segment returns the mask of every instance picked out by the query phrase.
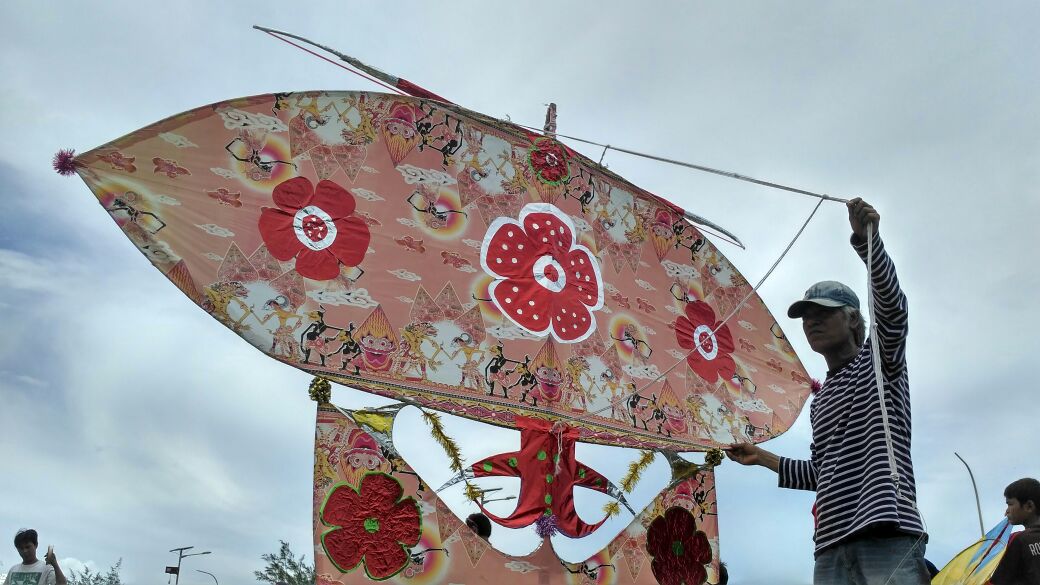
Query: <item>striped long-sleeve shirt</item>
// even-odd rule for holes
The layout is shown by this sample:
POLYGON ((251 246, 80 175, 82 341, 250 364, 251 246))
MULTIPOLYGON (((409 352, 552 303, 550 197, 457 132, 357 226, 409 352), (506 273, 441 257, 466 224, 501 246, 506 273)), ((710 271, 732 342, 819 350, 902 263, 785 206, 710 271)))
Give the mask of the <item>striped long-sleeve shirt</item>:
MULTIPOLYGON (((910 534, 924 534, 924 528, 916 506, 916 488, 911 457, 911 410, 905 353, 908 318, 906 298, 899 286, 893 263, 885 251, 880 237, 875 233, 873 241, 872 284, 882 368, 885 381, 885 399, 900 486, 898 491, 892 479, 872 360, 872 347, 869 338, 853 360, 836 372, 831 372, 811 402, 810 413, 813 438, 810 460, 797 460, 780 457, 779 470, 779 487, 816 491, 817 525, 814 538, 817 553, 862 530, 886 527, 910 534)), ((866 262, 867 245, 853 239, 853 247, 866 262)))

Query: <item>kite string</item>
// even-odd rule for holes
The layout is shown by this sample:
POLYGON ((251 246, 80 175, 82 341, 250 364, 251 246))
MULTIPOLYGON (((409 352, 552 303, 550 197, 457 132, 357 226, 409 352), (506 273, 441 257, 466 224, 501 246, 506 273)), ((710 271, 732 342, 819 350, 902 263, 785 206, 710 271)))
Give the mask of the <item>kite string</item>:
MULTIPOLYGON (((729 313, 710 333, 712 338, 740 309, 743 304, 752 297, 774 271, 782 260, 789 252, 795 243, 800 237, 824 201, 821 197, 810 214, 787 246, 769 269, 761 278, 751 291, 738 303, 734 307, 729 313)), ((607 405, 596 411, 586 412, 586 415, 599 415, 634 395, 639 394, 656 383, 677 367, 686 361, 689 356, 698 351, 699 339, 694 340, 695 347, 684 356, 658 375, 654 379, 637 389, 636 393, 624 394, 618 399, 610 401, 607 405)))
POLYGON ((867 274, 868 286, 867 305, 870 324, 869 330, 872 365, 874 372, 888 460, 890 477, 894 485, 896 497, 905 501, 916 511, 922 523, 924 531, 910 548, 885 582, 888 585, 919 544, 923 541, 927 533, 927 524, 922 513, 914 500, 903 493, 901 475, 898 471, 888 415, 888 408, 885 398, 885 378, 881 360, 881 349, 878 336, 878 326, 875 303, 873 273, 875 258, 873 245, 874 225, 867 223, 867 274))
POLYGON ((874 261, 873 238, 873 225, 868 223, 867 228, 867 259, 868 283, 867 307, 870 321, 869 334, 871 345, 872 366, 874 370, 876 387, 885 439, 890 475, 895 487, 897 495, 901 495, 901 479, 898 473, 888 415, 888 408, 885 400, 884 387, 885 383, 881 360, 881 348, 879 344, 876 311, 874 297, 873 265, 874 261))
MULTIPOLYGON (((835 201, 848 204, 849 200, 818 193, 814 193, 809 190, 792 187, 739 174, 703 166, 703 165, 627 149, 598 143, 586 138, 581 138, 555 132, 553 136, 559 136, 592 146, 603 147, 603 152, 598 159, 601 167, 607 150, 613 150, 634 156, 638 156, 694 170, 775 188, 828 201, 835 201)), ((348 66, 296 44, 273 32, 260 28, 263 31, 281 41, 321 59, 331 62, 335 66, 384 87, 396 94, 403 96, 408 95, 397 88, 348 66)), ((509 124, 544 133, 545 129, 509 121, 509 124)))
MULTIPOLYGON (((556 132, 555 136, 569 139, 595 146, 599 146, 604 148, 602 159, 608 149, 640 157, 727 177, 777 189, 801 194, 821 199, 843 203, 848 203, 848 199, 841 198, 809 191, 758 179, 732 172, 686 162, 614 146, 556 132)), ((515 125, 528 129, 537 131, 537 127, 514 123, 515 125)))
MULTIPOLYGON (((809 190, 793 187, 730 172, 703 166, 703 165, 627 149, 598 143, 585 138, 554 132, 552 136, 560 136, 589 145, 603 147, 603 152, 599 158, 600 167, 607 150, 611 149, 628 154, 671 164, 685 168, 757 184, 829 201, 836 201, 840 203, 849 203, 849 200, 818 193, 814 193, 809 190)), ((296 44, 273 32, 261 27, 254 27, 272 36, 281 41, 321 59, 331 62, 335 66, 382 86, 395 93, 402 96, 409 95, 395 87, 350 67, 296 44)), ((538 132, 544 132, 546 129, 513 122, 503 122, 538 132)))
POLYGON ((273 37, 332 64, 354 74, 373 82, 394 92, 401 95, 405 95, 405 93, 399 89, 374 78, 343 64, 330 59, 269 31, 263 29, 259 29, 273 37))

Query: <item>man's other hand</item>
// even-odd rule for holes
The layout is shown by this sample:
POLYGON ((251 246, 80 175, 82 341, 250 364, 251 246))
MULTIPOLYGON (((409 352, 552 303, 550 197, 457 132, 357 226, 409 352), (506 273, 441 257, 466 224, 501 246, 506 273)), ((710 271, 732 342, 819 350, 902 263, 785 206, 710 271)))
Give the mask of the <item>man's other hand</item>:
POLYGON ((850 225, 854 234, 858 240, 865 241, 867 237, 867 226, 870 225, 873 229, 873 233, 877 234, 880 220, 880 216, 874 208, 860 198, 854 198, 847 203, 850 225))

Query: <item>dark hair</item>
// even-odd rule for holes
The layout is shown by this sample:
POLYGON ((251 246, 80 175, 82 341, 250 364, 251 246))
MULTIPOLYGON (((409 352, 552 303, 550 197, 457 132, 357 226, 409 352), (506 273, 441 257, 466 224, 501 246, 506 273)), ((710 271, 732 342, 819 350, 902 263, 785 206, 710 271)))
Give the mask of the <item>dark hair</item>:
POLYGON ((474 513, 467 517, 467 526, 471 521, 476 527, 475 532, 481 537, 486 539, 491 537, 492 526, 490 521, 483 513, 474 513))
POLYGON ((22 529, 17 532, 14 538, 14 546, 17 548, 30 541, 34 546, 38 546, 38 535, 36 530, 32 529, 22 529))
POLYGON ((1023 478, 1010 483, 1004 491, 1004 497, 1008 499, 1017 499, 1020 505, 1024 505, 1028 501, 1032 501, 1035 508, 1040 512, 1040 481, 1032 478, 1023 478))

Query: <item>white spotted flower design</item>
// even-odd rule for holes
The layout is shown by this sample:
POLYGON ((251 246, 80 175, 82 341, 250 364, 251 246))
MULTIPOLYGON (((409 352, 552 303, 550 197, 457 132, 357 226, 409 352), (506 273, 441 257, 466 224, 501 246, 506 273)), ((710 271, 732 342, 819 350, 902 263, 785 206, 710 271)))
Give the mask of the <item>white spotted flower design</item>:
POLYGON ((489 296, 497 308, 512 322, 527 332, 541 336, 551 334, 558 342, 571 343, 582 341, 595 331, 595 312, 603 307, 603 284, 597 260, 588 248, 575 242, 575 228, 571 219, 554 205, 543 203, 534 203, 524 206, 519 215, 519 221, 501 216, 491 224, 481 246, 481 267, 496 280, 489 287, 489 296))

